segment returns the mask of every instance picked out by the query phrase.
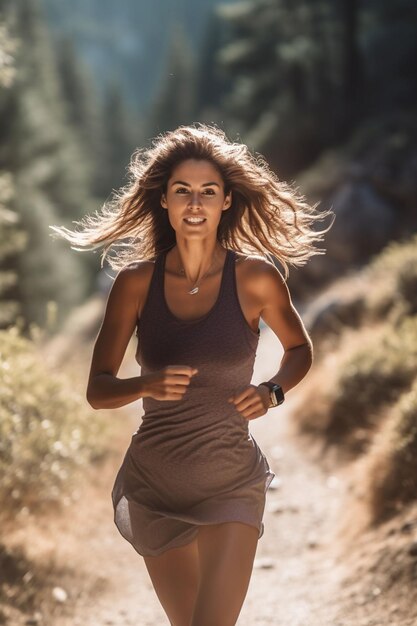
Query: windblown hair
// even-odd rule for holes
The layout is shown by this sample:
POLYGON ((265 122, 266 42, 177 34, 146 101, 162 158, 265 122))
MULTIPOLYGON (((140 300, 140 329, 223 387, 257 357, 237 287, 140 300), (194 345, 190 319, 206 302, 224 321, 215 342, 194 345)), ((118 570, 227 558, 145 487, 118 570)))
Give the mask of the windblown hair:
POLYGON ((168 181, 174 168, 185 159, 208 160, 217 168, 224 182, 224 193, 232 192, 232 203, 229 209, 223 212, 218 226, 217 239, 224 247, 248 254, 258 254, 267 258, 271 255, 281 263, 288 279, 288 264, 302 266, 312 255, 325 253, 325 249, 315 247, 314 242, 321 241, 334 222, 324 230, 313 230, 312 225, 332 214, 331 210, 319 212, 316 205, 310 206, 302 195, 291 185, 278 179, 260 153, 253 155, 245 144, 231 142, 223 131, 214 126, 199 123, 189 126, 183 126, 156 137, 149 148, 139 148, 133 153, 129 166, 129 183, 114 193, 100 210, 74 223, 82 228, 72 231, 65 227, 49 226, 56 233, 69 241, 75 250, 92 249, 104 244, 101 260, 101 268, 107 255, 110 267, 118 270, 133 262, 153 259, 161 252, 172 248, 176 242, 176 236, 168 218, 168 212, 160 207, 161 194, 166 192, 168 181), (114 258, 107 254, 112 247, 115 252, 114 258))

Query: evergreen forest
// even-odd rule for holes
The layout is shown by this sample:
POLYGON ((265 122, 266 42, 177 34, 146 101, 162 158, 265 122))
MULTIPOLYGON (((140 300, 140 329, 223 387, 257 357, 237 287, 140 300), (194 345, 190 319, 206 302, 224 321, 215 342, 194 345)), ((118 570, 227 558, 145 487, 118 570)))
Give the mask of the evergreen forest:
MULTIPOLYGON (((332 192, 348 177, 355 161, 376 176, 385 168, 383 177, 366 190, 374 204, 380 204, 383 222, 385 203, 394 204, 395 220, 386 219, 390 236, 397 237, 417 224, 410 213, 413 148, 417 83, 413 62, 416 52, 417 8, 411 0, 361 2, 357 0, 255 0, 251 2, 154 2, 150 11, 145 1, 125 0, 116 4, 108 1, 0 0, 2 62, 0 159, 2 216, 0 297, 4 303, 1 324, 6 326, 20 309, 25 324, 35 322, 43 326, 52 314, 58 326, 72 307, 93 291, 99 266, 97 255, 75 253, 49 237, 48 224, 70 225, 72 221, 98 209, 108 196, 125 182, 126 168, 133 150, 159 133, 185 123, 202 121, 219 125, 231 136, 263 154, 282 178, 297 182, 308 179, 304 187, 314 200, 333 202, 332 192), (327 169, 319 164, 328 154, 333 154, 327 169), (19 244, 10 246, 11 237, 19 238, 19 244)), ((364 262, 359 250, 357 257, 335 259, 337 270, 343 272, 346 261, 364 262)), ((385 231, 371 246, 367 253, 378 250, 389 237, 385 231)))

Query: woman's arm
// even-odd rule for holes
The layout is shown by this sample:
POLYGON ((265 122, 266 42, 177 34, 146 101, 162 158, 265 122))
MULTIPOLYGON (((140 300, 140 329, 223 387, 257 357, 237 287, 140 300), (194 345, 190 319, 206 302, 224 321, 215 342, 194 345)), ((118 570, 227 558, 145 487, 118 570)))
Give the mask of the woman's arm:
POLYGON ((313 362, 313 344, 296 309, 294 308, 288 288, 283 278, 277 268, 271 264, 265 263, 263 269, 260 273, 261 278, 258 283, 259 293, 262 304, 260 315, 264 321, 273 331, 284 348, 284 353, 278 370, 269 380, 277 383, 282 387, 284 394, 294 387, 305 377, 313 362))
POLYGON ((123 379, 116 377, 128 344, 141 313, 147 294, 154 266, 153 262, 144 262, 138 265, 121 270, 115 279, 108 298, 104 319, 94 346, 91 366, 86 395, 88 403, 96 409, 121 407, 142 397, 150 397, 163 401, 178 401, 183 398, 190 383, 191 377, 198 373, 198 369, 185 365, 170 365, 150 374, 123 379))
MULTIPOLYGON (((313 362, 313 347, 312 342, 297 311, 293 306, 288 288, 281 274, 273 264, 262 260, 250 260, 251 268, 247 275, 247 284, 251 294, 251 298, 257 302, 257 308, 260 316, 276 335, 284 349, 284 354, 281 360, 278 370, 269 380, 278 384, 282 387, 284 394, 294 387, 305 377, 313 362)), ((231 398, 237 408, 247 420, 263 415, 267 410, 269 402, 269 390, 264 386, 251 386, 231 398)))
POLYGON ((116 378, 127 347, 137 323, 139 307, 139 301, 143 285, 143 281, 137 267, 122 269, 115 279, 109 294, 103 321, 94 346, 86 394, 87 400, 94 409, 109 408, 117 408, 134 401, 142 396, 141 376, 124 379, 116 378))

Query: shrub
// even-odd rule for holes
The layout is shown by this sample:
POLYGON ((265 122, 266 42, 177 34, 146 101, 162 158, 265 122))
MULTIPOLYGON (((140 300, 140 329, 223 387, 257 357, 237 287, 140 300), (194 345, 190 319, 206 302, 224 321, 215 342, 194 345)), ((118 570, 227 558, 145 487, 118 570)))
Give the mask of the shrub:
POLYGON ((71 500, 75 492, 70 491, 80 476, 79 471, 90 462, 98 460, 105 452, 106 426, 96 413, 89 410, 83 396, 65 376, 48 370, 33 341, 22 336, 16 326, 0 332, 0 493, 2 501, 7 503, 7 511, 25 510, 30 511, 39 510, 52 503, 59 505, 62 500, 71 500))
POLYGON ((364 271, 364 276, 370 287, 366 299, 367 308, 374 317, 385 318, 388 314, 394 323, 406 315, 413 315, 417 313, 417 233, 407 240, 399 242, 390 242, 370 263, 364 271))
POLYGON ((325 434, 330 442, 338 442, 358 428, 370 428, 379 422, 381 412, 386 406, 395 402, 402 393, 408 389, 417 375, 417 315, 403 319, 396 328, 388 324, 382 336, 377 341, 373 338, 360 347, 349 359, 340 365, 340 374, 330 395, 329 420, 325 429, 325 434))
POLYGON ((389 418, 385 421, 370 453, 368 479, 369 505, 373 522, 382 521, 394 514, 406 503, 417 499, 417 378, 409 392, 402 395, 398 402, 392 409, 389 418))
POLYGON ((359 328, 368 324, 378 322, 397 324, 405 317, 417 314, 417 233, 406 240, 391 242, 361 271, 342 277, 309 304, 304 314, 304 320, 312 336, 316 350, 316 358, 325 354, 328 348, 328 339, 340 337, 346 328, 359 328))

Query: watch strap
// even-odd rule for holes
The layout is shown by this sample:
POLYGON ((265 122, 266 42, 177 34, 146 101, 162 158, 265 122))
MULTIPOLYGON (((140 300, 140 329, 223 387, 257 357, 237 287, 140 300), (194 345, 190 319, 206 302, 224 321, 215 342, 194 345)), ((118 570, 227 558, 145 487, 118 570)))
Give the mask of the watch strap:
POLYGON ((268 387, 270 391, 270 398, 271 400, 269 408, 277 406, 283 403, 285 398, 282 388, 279 384, 271 381, 266 381, 259 384, 264 385, 268 387))

